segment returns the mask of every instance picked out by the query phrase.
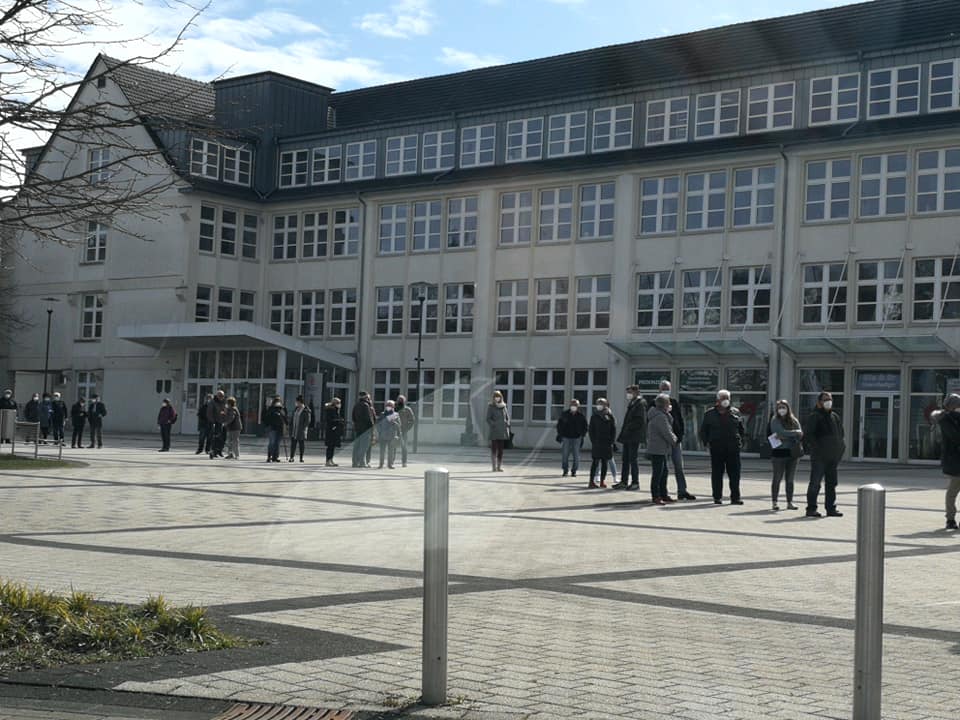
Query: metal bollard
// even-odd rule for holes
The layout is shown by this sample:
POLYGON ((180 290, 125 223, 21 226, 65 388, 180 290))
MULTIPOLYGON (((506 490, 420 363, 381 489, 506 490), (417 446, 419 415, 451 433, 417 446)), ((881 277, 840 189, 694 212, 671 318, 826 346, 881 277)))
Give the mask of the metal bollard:
POLYGON ((875 720, 881 717, 881 692, 884 580, 885 489, 877 483, 859 487, 858 496, 855 638, 855 652, 853 720, 875 720))
POLYGON ((438 705, 446 702, 447 674, 448 562, 449 472, 443 468, 435 468, 425 472, 424 535, 424 585, 422 639, 422 702, 427 705, 438 705))

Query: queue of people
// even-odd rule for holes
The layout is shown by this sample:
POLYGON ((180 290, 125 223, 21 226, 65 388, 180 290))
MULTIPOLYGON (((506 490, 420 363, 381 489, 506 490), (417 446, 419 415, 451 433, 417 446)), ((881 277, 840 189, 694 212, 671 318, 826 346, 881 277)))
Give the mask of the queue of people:
POLYGON ((82 395, 69 409, 60 392, 33 393, 30 400, 26 402, 21 410, 11 389, 5 389, 0 400, 0 410, 12 410, 16 412, 18 420, 37 425, 37 432, 28 431, 26 441, 47 445, 65 446, 65 435, 68 423, 71 430, 71 448, 78 449, 84 448, 83 437, 85 425, 90 428, 90 443, 87 448, 102 448, 102 433, 103 419, 107 414, 106 406, 96 393, 91 394, 89 404, 82 395))

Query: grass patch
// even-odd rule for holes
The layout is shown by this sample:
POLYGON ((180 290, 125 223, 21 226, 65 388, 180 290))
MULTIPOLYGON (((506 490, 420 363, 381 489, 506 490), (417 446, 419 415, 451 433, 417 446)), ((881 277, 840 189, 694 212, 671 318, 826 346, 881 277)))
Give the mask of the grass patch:
POLYGON ((90 594, 74 590, 69 595, 61 596, 11 581, 0 581, 0 675, 29 669, 46 668, 67 664, 84 664, 248 646, 258 642, 231 636, 217 629, 208 618, 204 608, 189 606, 178 608, 171 605, 161 596, 152 597, 139 606, 100 603, 90 594))
POLYGON ((54 460, 43 458, 33 459, 32 457, 14 456, 6 453, 0 454, 0 470, 23 470, 52 469, 70 467, 75 467, 83 465, 82 463, 60 460, 54 460))

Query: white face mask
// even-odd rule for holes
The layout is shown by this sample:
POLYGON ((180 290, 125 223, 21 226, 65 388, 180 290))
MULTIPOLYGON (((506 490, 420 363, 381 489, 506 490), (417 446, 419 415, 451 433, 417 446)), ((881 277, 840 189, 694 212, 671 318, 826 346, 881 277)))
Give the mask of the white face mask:
POLYGON ((632 402, 633 401, 635 396, 631 393, 627 393, 626 396, 626 398, 628 402, 632 402))
POLYGON ((569 406, 570 412, 574 413, 578 412, 580 406, 574 405, 569 406))
POLYGON ((832 408, 833 404, 831 400, 827 400, 822 403, 823 408, 829 412, 832 408))
POLYGON ((603 412, 605 406, 601 405, 595 405, 597 412, 603 412))
POLYGON ((498 399, 496 402, 496 406, 500 408, 501 408, 505 407, 505 403, 502 399, 498 399))
POLYGON ((786 408, 780 407, 782 408, 778 408, 777 412, 779 416, 784 417, 786 416, 788 412, 786 408))
POLYGON ((731 403, 729 399, 724 399, 720 401, 720 403, 721 407, 726 408, 730 407, 731 403))

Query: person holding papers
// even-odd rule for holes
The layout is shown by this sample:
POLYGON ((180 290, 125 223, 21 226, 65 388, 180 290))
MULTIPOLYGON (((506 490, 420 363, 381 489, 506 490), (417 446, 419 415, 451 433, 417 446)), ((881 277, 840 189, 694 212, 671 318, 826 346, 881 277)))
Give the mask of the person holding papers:
POLYGON ((793 503, 795 471, 802 451, 801 441, 803 434, 800 423, 793 413, 788 402, 780 399, 776 404, 775 412, 769 423, 770 434, 768 439, 772 448, 773 476, 771 490, 773 511, 779 511, 778 499, 781 481, 785 477, 787 508, 791 510, 798 509, 793 503))

